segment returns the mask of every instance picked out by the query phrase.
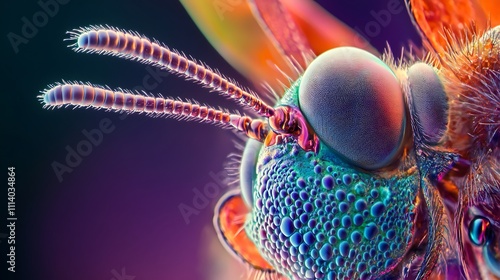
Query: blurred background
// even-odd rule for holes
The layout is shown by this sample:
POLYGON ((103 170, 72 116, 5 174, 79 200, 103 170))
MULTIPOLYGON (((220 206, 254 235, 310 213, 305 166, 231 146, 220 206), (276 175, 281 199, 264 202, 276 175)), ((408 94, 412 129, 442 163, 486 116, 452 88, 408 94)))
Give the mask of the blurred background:
MULTIPOLYGON (((224 252, 216 239, 212 224, 213 209, 218 199, 227 189, 219 180, 229 153, 236 151, 233 144, 234 134, 213 126, 131 114, 123 120, 118 114, 101 111, 78 109, 43 110, 36 97, 48 84, 64 80, 90 82, 111 87, 134 88, 145 85, 144 80, 155 83, 153 93, 190 98, 216 106, 239 109, 236 104, 174 75, 166 75, 144 65, 111 57, 74 53, 63 40, 67 30, 93 24, 105 24, 135 31, 157 39, 202 61, 244 84, 250 86, 210 45, 195 25, 179 2, 154 0, 130 1, 65 0, 43 26, 30 31, 29 38, 19 39, 26 21, 43 20, 42 9, 38 1, 2 1, 2 73, 3 91, 1 167, 2 177, 7 182, 7 167, 14 166, 16 175, 16 273, 7 273, 6 255, 8 251, 7 236, 7 184, 2 191, 0 239, 1 279, 104 279, 108 280, 181 279, 239 279, 244 273, 241 265, 224 252), (73 167, 68 165, 67 156, 87 139, 83 132, 96 130, 104 120, 113 130, 103 134, 102 140, 80 159, 70 158, 73 167), (207 185, 214 186, 215 193, 195 209, 193 200, 207 185), (69 169, 57 175, 53 168, 65 164, 69 169), (184 216, 179 209, 186 206, 196 210, 184 216), (15 47, 11 42, 14 37, 21 41, 15 47)), ((366 1, 362 0, 330 1, 317 1, 350 26, 362 30, 374 19, 372 13, 385 9, 391 0, 366 1)), ((418 38, 405 9, 391 17, 391 21, 376 34, 367 38, 381 52, 387 43, 397 52, 411 40, 419 44, 418 38)))

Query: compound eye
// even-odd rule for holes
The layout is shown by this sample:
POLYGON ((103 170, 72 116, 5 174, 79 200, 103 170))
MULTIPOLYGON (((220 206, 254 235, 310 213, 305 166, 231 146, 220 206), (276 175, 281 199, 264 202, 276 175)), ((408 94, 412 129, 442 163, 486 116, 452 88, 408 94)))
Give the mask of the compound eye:
POLYGON ((241 194, 246 205, 251 209, 253 204, 253 187, 254 181, 256 177, 256 165, 259 152, 263 144, 253 139, 249 139, 245 147, 242 158, 240 168, 240 182, 241 194))
POLYGON ((448 100, 440 79, 433 67, 423 63, 416 63, 408 69, 408 79, 410 91, 412 99, 411 113, 418 122, 419 129, 424 142, 431 145, 439 143, 445 132, 448 121, 448 100))
POLYGON ((302 112, 311 126, 322 141, 345 160, 356 166, 370 170, 381 168, 391 164, 398 156, 403 140, 406 123, 405 108, 402 91, 398 80, 392 70, 382 61, 368 52, 353 47, 343 47, 330 50, 317 57, 309 66, 303 75, 299 89, 299 105, 302 112))

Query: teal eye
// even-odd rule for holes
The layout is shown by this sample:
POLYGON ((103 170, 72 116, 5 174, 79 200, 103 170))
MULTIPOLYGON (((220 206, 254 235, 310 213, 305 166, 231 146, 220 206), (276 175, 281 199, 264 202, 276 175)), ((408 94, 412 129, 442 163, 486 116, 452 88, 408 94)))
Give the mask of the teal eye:
POLYGON ((470 241, 476 246, 482 247, 483 258, 486 265, 491 273, 500 278, 500 250, 498 236, 494 229, 495 227, 487 218, 480 216, 475 216, 469 225, 468 232, 470 241))
POLYGON ((252 208, 253 202, 253 188, 254 180, 256 176, 256 167, 258 155, 260 150, 263 144, 253 139, 249 139, 245 147, 242 157, 240 168, 240 182, 241 194, 244 200, 248 207, 252 208))
POLYGON ((472 243, 477 246, 483 246, 488 240, 491 236, 490 222, 485 218, 480 216, 476 216, 472 221, 469 226, 469 237, 472 243))
POLYGON ((437 144, 441 139, 445 132, 448 121, 448 100, 442 84, 433 67, 424 63, 416 63, 408 69, 408 80, 412 101, 412 106, 411 111, 417 121, 417 125, 422 135, 423 140, 428 144, 437 144))
POLYGON ((370 170, 387 166, 395 160, 402 145, 406 123, 405 108, 402 91, 398 80, 390 68, 382 61, 368 52, 350 47, 342 47, 325 52, 312 62, 303 75, 299 89, 299 105, 302 112, 311 126, 322 141, 345 160, 356 166, 370 170))

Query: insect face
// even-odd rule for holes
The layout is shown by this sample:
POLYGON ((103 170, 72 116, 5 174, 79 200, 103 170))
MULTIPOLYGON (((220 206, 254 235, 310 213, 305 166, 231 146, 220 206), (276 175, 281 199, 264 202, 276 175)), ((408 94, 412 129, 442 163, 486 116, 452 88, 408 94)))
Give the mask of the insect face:
MULTIPOLYGON (((317 57, 284 93, 275 106, 268 105, 254 94, 207 67, 135 33, 99 25, 70 31, 76 51, 111 55, 146 63, 184 76, 236 100, 260 116, 253 118, 193 103, 76 83, 58 84, 44 91, 40 99, 49 107, 68 105, 93 107, 202 121, 229 127, 245 134, 250 138, 243 152, 240 169, 240 188, 230 192, 219 201, 214 219, 221 241, 229 251, 261 273, 260 278, 333 279, 428 278, 446 276, 446 269, 457 262, 466 275, 471 253, 479 253, 492 274, 500 277, 499 224, 497 212, 499 172, 499 119, 498 28, 461 45, 451 45, 447 56, 396 65, 390 55, 384 61, 362 50, 348 47, 334 48, 317 57), (455 169, 467 174, 462 178, 450 171, 455 169), (458 249, 446 244, 457 238, 458 249), (460 239, 464 231, 468 239, 460 239)), ((281 32, 278 19, 271 21, 269 16, 284 10, 279 1, 256 1, 251 1, 276 40, 283 45, 283 52, 294 54, 307 47, 294 36, 298 30, 285 18, 281 26, 288 26, 290 32, 281 32)), ((300 62, 290 60, 290 64, 300 67, 300 62)))
POLYGON ((309 279, 322 279, 328 277, 366 277, 370 274, 379 276, 393 269, 403 257, 412 241, 415 218, 419 180, 418 173, 409 171, 403 175, 385 178, 350 168, 328 149, 323 149, 316 155, 311 152, 305 152, 295 143, 287 143, 263 148, 259 156, 253 194, 254 203, 245 227, 246 232, 267 259, 279 272, 292 278, 309 279))
MULTIPOLYGON (((231 126, 255 139, 248 143, 243 155, 241 169, 241 191, 234 192, 220 200, 215 221, 222 240, 228 248, 256 268, 279 273, 291 278, 313 279, 381 277, 399 270, 412 253, 417 229, 432 225, 432 221, 416 219, 418 212, 424 211, 422 202, 425 172, 414 166, 418 159, 412 152, 411 141, 407 141, 406 112, 402 85, 390 67, 372 55, 354 48, 337 48, 319 56, 273 108, 214 72, 148 39, 113 28, 92 27, 73 31, 76 51, 97 52, 135 59, 177 72, 239 100, 262 115, 265 119, 253 119, 182 101, 142 95, 126 91, 114 91, 89 85, 75 84, 57 85, 45 91, 40 98, 48 106, 61 106, 66 104, 163 115, 172 115, 187 119, 196 119, 231 126), (242 207, 240 193, 247 207, 242 207)), ((428 90, 413 86, 415 92, 428 90)), ((431 235, 429 245, 436 241, 431 235)), ((439 160, 432 164, 443 165, 439 160)))
MULTIPOLYGON (((400 83, 391 69, 384 62, 361 50, 352 48, 338 48, 322 54, 312 62, 303 75, 279 102, 279 106, 290 106, 301 110, 320 139, 319 152, 303 150, 293 137, 286 137, 274 145, 266 145, 253 141, 249 142, 243 154, 241 172, 241 194, 250 209, 244 226, 246 234, 262 255, 276 271, 291 278, 308 279, 378 278, 394 270, 407 256, 415 236, 417 211, 421 210, 420 196, 421 174, 410 164, 412 157, 402 158, 402 147, 408 148, 408 143, 404 143, 406 116, 405 104, 400 83), (372 127, 384 127, 380 131, 372 127), (385 171, 367 171, 376 169, 385 171)), ((235 198, 229 195, 222 200, 219 211, 225 211, 224 204, 235 198)), ((230 232, 221 232, 223 242, 228 242, 230 232)), ((414 71, 412 75, 427 74, 414 71)), ((216 220, 216 225, 220 227, 221 220, 216 220)), ((229 241, 229 248, 235 245, 229 241)))

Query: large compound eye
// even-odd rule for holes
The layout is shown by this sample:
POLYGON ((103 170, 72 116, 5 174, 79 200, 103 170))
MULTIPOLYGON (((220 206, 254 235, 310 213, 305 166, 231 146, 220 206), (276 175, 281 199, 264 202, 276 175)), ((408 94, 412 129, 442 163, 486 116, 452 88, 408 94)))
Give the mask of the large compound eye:
POLYGON ((416 63, 408 69, 408 79, 410 91, 412 99, 412 114, 418 121, 418 125, 421 130, 423 140, 428 144, 437 144, 444 135, 448 121, 448 100, 442 84, 433 67, 424 63, 416 63))
POLYGON ((391 69, 379 59, 366 51, 350 47, 343 47, 330 50, 322 54, 311 63, 303 75, 299 90, 299 104, 302 112, 311 126, 322 141, 343 158, 352 164, 365 169, 375 169, 387 166, 395 160, 402 145, 406 123, 405 108, 402 91, 399 82, 391 69))
POLYGON ((246 205, 250 208, 252 208, 253 202, 253 184, 256 177, 256 164, 259 152, 263 144, 253 139, 249 139, 245 147, 242 158, 240 168, 240 182, 241 194, 246 205))

